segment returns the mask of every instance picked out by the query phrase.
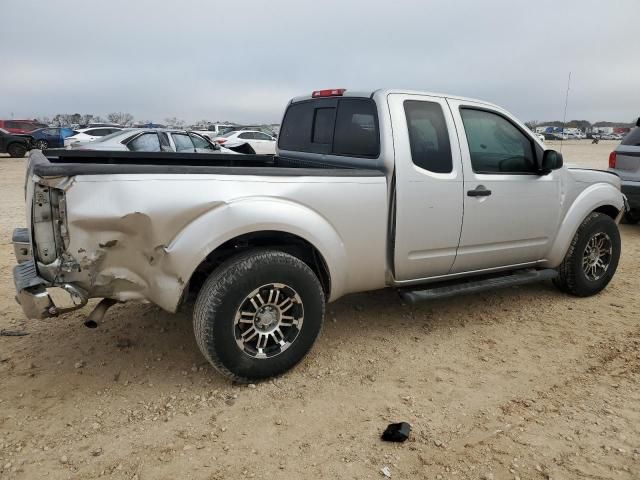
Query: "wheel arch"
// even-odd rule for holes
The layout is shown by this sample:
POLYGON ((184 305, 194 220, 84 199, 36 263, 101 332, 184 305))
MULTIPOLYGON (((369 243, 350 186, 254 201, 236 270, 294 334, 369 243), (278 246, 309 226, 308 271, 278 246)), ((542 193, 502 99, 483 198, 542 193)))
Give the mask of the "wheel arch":
POLYGON ((309 241, 297 235, 285 231, 273 230, 260 230, 239 235, 223 243, 209 253, 198 265, 193 272, 188 283, 189 289, 199 289, 209 275, 224 262, 230 258, 252 249, 263 248, 269 248, 287 253, 297 258, 309 266, 319 279, 325 293, 325 298, 329 297, 331 290, 331 274, 326 260, 320 251, 309 241))
POLYGON ((591 213, 596 212, 604 214, 618 222, 624 210, 624 200, 620 190, 609 184, 599 183, 586 188, 574 201, 562 220, 544 266, 555 268, 561 263, 568 250, 572 240, 581 224, 591 213))
POLYGON ((249 248, 272 248, 287 252, 307 263, 318 276, 329 300, 334 300, 344 293, 347 283, 347 257, 345 243, 331 223, 322 215, 309 207, 289 200, 270 197, 252 197, 228 202, 222 202, 190 222, 163 249, 162 270, 178 281, 173 285, 170 302, 176 307, 187 292, 187 286, 196 284, 199 276, 233 255, 249 248))

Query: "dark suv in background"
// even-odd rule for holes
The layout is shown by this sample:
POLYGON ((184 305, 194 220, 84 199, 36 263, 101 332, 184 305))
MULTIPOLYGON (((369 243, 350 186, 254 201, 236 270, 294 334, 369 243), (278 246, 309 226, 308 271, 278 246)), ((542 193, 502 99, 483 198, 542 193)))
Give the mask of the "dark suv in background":
POLYGON ((621 179, 621 190, 626 195, 630 209, 625 215, 625 220, 629 223, 638 223, 640 220, 640 117, 635 127, 623 138, 621 142, 609 156, 609 170, 617 174, 621 179))
POLYGON ((30 143, 28 139, 24 137, 12 134, 1 128, 0 129, 0 153, 8 153, 12 157, 20 158, 24 156, 30 147, 30 143))

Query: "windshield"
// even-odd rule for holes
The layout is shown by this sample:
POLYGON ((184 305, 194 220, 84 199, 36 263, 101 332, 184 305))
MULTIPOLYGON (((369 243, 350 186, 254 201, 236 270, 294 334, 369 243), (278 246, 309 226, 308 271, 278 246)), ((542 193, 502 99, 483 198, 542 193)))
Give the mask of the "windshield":
POLYGON ((235 130, 230 130, 232 131, 228 131, 221 135, 219 136, 227 138, 239 132, 235 130))
POLYGON ((126 132, 130 132, 136 130, 134 129, 126 129, 122 130, 119 130, 113 133, 106 135, 95 140, 91 143, 102 143, 106 141, 108 141, 121 135, 126 132))

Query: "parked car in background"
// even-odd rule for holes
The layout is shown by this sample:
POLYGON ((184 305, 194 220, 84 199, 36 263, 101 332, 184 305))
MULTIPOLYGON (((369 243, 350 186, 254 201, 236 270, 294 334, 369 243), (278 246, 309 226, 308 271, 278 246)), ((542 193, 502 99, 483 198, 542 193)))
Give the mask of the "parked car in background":
POLYGON ((41 123, 34 120, 0 120, 0 128, 1 128, 10 133, 22 134, 31 132, 37 129, 47 127, 47 125, 41 123))
POLYGON ((91 142, 97 139, 122 130, 120 127, 91 127, 93 128, 80 129, 75 134, 64 139, 64 146, 66 147, 78 143, 86 143, 91 142))
POLYGON ((64 139, 72 136, 78 133, 78 132, 66 127, 48 127, 35 130, 29 133, 24 135, 30 142, 32 148, 36 148, 42 150, 49 148, 57 148, 64 147, 64 139))
POLYGON ((92 128, 104 127, 125 128, 125 126, 119 124, 111 123, 103 123, 91 122, 88 124, 82 125, 78 125, 76 129, 76 130, 92 128))
POLYGON ((542 142, 543 142, 547 139, 546 138, 544 134, 540 134, 538 133, 534 135, 542 142))
POLYGON ((622 140, 623 136, 619 134, 610 133, 606 134, 602 134, 601 136, 601 139, 606 140, 622 140))
POLYGON ((89 143, 71 145, 73 150, 120 151, 155 152, 208 153, 226 153, 235 154, 236 152, 221 147, 195 132, 183 130, 165 129, 123 129, 89 143))
POLYGON ((224 133, 228 133, 232 131, 247 130, 258 131, 266 134, 277 139, 277 135, 272 128, 266 126, 254 125, 235 125, 237 126, 232 126, 227 129, 224 133))
POLYGON ((625 220, 629 223, 638 223, 640 220, 640 117, 636 124, 636 128, 632 129, 622 140, 616 148, 609 156, 609 170, 617 174, 621 180, 621 191, 626 195, 630 209, 625 215, 625 220))
POLYGON ((191 130, 212 140, 236 128, 236 125, 222 124, 216 124, 209 124, 206 129, 198 128, 194 128, 191 130))
POLYGON ((217 143, 229 148, 240 148, 243 144, 251 148, 242 153, 264 154, 275 155, 276 142, 276 138, 260 131, 250 130, 234 130, 214 139, 217 143))
POLYGON ((11 157, 18 158, 24 157, 24 156, 29 149, 29 140, 23 136, 11 134, 11 133, 4 129, 0 128, 0 153, 8 153, 11 157))

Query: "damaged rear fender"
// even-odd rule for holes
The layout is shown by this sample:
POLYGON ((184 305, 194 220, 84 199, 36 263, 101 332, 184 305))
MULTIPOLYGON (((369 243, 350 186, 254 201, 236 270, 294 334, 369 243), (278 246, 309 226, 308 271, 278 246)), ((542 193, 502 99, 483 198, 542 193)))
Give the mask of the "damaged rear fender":
MULTIPOLYGON (((338 233, 328 220, 315 211, 305 206, 289 201, 280 199, 252 197, 227 203, 224 207, 214 209, 195 219, 181 231, 165 249, 165 254, 162 259, 163 270, 175 272, 176 278, 188 280, 206 257, 223 244, 242 235, 265 231, 276 231, 296 235, 313 245, 320 253, 327 266, 331 280, 330 299, 335 299, 344 291, 347 280, 347 256, 344 244, 338 233)), ((182 292, 174 300, 177 308, 182 292)), ((187 286, 184 281, 182 287, 187 286)))

